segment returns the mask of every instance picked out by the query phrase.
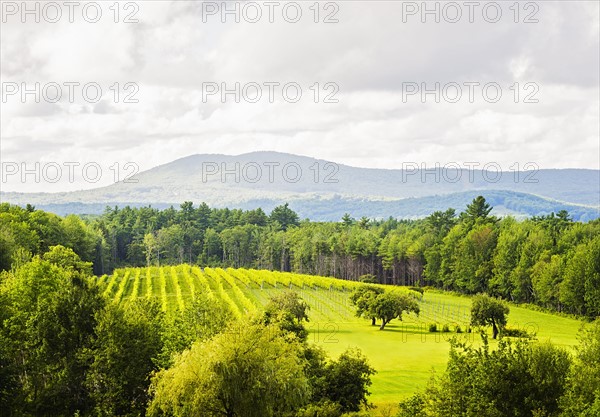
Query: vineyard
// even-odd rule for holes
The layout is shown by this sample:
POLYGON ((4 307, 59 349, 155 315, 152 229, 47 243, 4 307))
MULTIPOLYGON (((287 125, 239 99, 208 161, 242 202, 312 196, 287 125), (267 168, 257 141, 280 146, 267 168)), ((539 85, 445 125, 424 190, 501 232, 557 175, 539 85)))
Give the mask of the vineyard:
MULTIPOLYGON (((309 314, 312 322, 344 322, 360 320, 354 317, 354 309, 349 300, 350 292, 361 283, 331 278, 264 270, 242 269, 201 268, 197 266, 179 265, 175 266, 117 269, 112 276, 103 276, 99 278, 99 283, 103 289, 104 295, 116 302, 127 302, 134 299, 144 297, 158 300, 163 310, 168 313, 184 310, 195 298, 197 294, 204 293, 225 302, 236 317, 261 310, 273 294, 286 290, 294 290, 311 306, 309 314)), ((410 327, 421 326, 431 322, 459 324, 464 327, 468 320, 469 300, 460 300, 450 303, 441 301, 432 293, 423 298, 420 294, 400 287, 394 290, 408 292, 421 300, 421 313, 418 318, 413 316, 407 317, 410 327)))

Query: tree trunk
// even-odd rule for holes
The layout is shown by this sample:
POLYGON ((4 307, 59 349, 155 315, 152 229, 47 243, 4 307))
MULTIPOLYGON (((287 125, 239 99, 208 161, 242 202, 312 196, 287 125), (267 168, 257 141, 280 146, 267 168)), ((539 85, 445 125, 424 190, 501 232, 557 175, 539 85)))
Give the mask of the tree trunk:
POLYGON ((387 323, 388 322, 384 319, 382 319, 382 323, 380 327, 380 330, 383 330, 385 326, 387 323))
POLYGON ((499 333, 498 328, 495 322, 495 321, 492 322, 493 330, 493 339, 496 339, 498 334, 499 333))
POLYGON ((376 318, 373 317, 371 318, 372 322, 372 326, 376 325, 376 318))

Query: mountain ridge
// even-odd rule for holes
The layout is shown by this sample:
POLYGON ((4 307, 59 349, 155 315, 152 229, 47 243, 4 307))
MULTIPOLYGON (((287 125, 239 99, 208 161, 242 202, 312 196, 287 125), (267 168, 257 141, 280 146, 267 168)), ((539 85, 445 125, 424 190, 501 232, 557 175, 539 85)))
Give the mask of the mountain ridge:
MULTIPOLYGON (((0 192, 0 200, 17 204, 31 203, 41 207, 62 206, 61 213, 67 213, 69 204, 78 204, 89 207, 105 204, 124 204, 147 205, 178 204, 184 201, 205 202, 213 206, 241 207, 253 201, 278 202, 295 202, 316 219, 322 218, 318 208, 320 203, 337 198, 339 205, 357 208, 356 201, 363 201, 368 212, 393 215, 399 211, 410 217, 423 215, 424 211, 437 207, 433 199, 461 202, 474 193, 521 202, 522 209, 508 210, 513 214, 529 216, 555 211, 559 207, 568 207, 578 213, 581 218, 596 218, 600 204, 600 170, 574 168, 527 171, 488 171, 462 168, 400 169, 368 168, 356 167, 302 155, 270 151, 257 151, 237 155, 215 154, 192 154, 152 168, 132 176, 138 183, 120 182, 94 189, 55 193, 32 193, 0 192), (423 208, 419 208, 415 201, 399 203, 407 199, 422 199, 423 208), (310 210, 311 200, 315 209, 310 210), (412 211, 403 209, 410 206, 412 211)), ((321 205, 321 210, 331 210, 321 205)))

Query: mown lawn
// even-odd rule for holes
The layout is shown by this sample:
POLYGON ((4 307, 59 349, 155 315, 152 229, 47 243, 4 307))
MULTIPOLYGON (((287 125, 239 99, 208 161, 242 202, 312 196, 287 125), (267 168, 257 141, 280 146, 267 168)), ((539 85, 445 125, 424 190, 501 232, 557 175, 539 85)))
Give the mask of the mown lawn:
MULTIPOLYGON (((367 320, 353 318, 346 321, 316 322, 311 324, 311 341, 317 342, 333 356, 337 356, 349 347, 358 347, 369 359, 371 364, 378 372, 373 378, 371 401, 378 406, 389 405, 395 406, 400 399, 405 398, 424 387, 432 374, 432 370, 443 372, 448 358, 449 346, 449 339, 453 337, 476 344, 480 344, 480 336, 476 333, 428 333, 428 323, 437 322, 439 330, 445 322, 450 324, 450 329, 454 330, 454 323, 461 324, 464 331, 470 307, 470 298, 435 292, 426 292, 421 306, 422 312, 419 318, 412 315, 406 316, 403 321, 393 320, 382 332, 367 320)), ((577 344, 577 335, 581 325, 580 321, 511 305, 508 326, 524 328, 536 332, 538 341, 549 340, 556 344, 570 348, 577 344)))

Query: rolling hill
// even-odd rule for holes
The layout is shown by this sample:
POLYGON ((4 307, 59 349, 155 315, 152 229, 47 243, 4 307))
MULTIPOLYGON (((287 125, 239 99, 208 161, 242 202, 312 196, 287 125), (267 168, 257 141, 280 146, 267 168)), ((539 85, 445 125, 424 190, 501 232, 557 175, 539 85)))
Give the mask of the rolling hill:
POLYGON ((131 183, 119 182, 103 188, 63 193, 29 193, 1 192, 1 201, 24 205, 29 202, 39 208, 63 214, 71 213, 92 214, 101 212, 106 205, 123 205, 164 207, 179 204, 184 201, 203 202, 216 207, 263 208, 267 210, 286 201, 302 216, 317 220, 337 220, 346 212, 358 216, 419 218, 437 210, 453 207, 461 209, 477 195, 484 195, 493 205, 498 216, 510 214, 519 217, 546 214, 564 209, 569 211, 576 220, 588 220, 600 217, 600 171, 580 169, 546 170, 518 172, 501 172, 452 168, 421 170, 412 165, 404 165, 404 170, 358 168, 303 156, 273 152, 255 152, 236 156, 203 154, 186 157, 137 174, 131 183))

